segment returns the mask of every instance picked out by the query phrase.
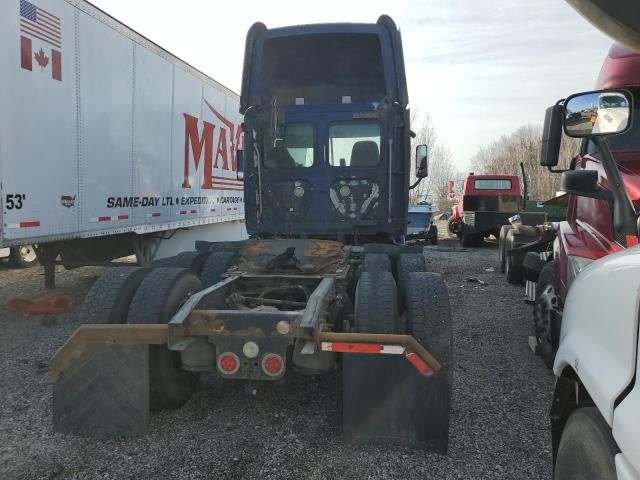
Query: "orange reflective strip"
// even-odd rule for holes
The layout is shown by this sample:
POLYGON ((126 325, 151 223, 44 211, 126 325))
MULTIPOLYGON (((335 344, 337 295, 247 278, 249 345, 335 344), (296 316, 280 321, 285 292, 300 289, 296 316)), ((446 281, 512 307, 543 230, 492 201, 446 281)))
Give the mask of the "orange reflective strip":
POLYGON ((417 354, 413 353, 407 353, 405 356, 408 361, 423 375, 431 377, 434 373, 434 372, 417 354))
POLYGON ((383 346, 378 344, 354 343, 334 342, 332 344, 331 351, 335 352, 350 353, 381 353, 383 346))

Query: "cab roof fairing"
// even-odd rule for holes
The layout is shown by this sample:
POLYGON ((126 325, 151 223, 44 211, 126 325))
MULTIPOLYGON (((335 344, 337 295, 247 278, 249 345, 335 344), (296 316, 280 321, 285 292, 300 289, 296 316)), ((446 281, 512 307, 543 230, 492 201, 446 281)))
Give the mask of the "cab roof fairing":
POLYGON ((261 88, 257 74, 261 71, 262 55, 264 45, 267 40, 294 36, 328 34, 376 34, 380 39, 380 44, 384 69, 384 77, 387 96, 398 102, 406 109, 408 102, 408 95, 402 45, 400 33, 390 16, 382 15, 375 24, 361 23, 336 23, 301 25, 268 29, 262 22, 257 22, 249 29, 246 40, 240 103, 240 113, 244 114, 252 106, 259 106, 261 102, 260 96, 261 88))

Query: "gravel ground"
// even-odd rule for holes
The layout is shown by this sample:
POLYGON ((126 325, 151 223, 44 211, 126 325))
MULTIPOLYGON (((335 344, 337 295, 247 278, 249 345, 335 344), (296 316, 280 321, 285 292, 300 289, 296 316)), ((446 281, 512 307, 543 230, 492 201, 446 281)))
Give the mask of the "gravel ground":
MULTIPOLYGON (((0 264, 0 474, 0 479, 78 479, 111 478, 306 479, 343 478, 366 479, 539 479, 552 477, 548 412, 554 379, 527 347, 531 313, 523 301, 523 289, 508 284, 499 273, 485 271, 497 263, 496 246, 464 250, 445 240, 437 247, 426 247, 430 270, 443 273, 450 292, 454 323, 455 373, 449 455, 443 456, 393 446, 353 446, 344 443, 340 430, 339 373, 317 378, 292 376, 284 382, 260 385, 255 399, 245 396, 241 382, 221 381, 210 375, 203 378, 194 397, 180 410, 152 415, 149 432, 144 438, 101 441, 61 435, 51 431, 51 389, 46 372, 47 361, 79 323, 73 313, 53 318, 18 316, 5 305, 8 299, 18 296, 37 297, 43 281, 40 269, 12 270, 0 264), (486 285, 466 280, 470 278, 482 280, 486 285)), ((102 269, 88 267, 58 274, 59 290, 73 296, 78 303, 102 269)))

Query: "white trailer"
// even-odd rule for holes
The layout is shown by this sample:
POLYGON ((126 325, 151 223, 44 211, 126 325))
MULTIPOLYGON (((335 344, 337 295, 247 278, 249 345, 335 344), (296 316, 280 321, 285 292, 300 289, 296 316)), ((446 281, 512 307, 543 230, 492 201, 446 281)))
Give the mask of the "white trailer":
POLYGON ((0 71, 3 80, 0 95, 0 150, 1 211, 0 248, 35 243, 45 267, 59 256, 66 267, 100 263, 135 253, 142 264, 192 248, 194 239, 222 241, 245 238, 243 184, 236 177, 236 152, 242 139, 238 95, 84 0, 7 0, 0 3, 0 71))

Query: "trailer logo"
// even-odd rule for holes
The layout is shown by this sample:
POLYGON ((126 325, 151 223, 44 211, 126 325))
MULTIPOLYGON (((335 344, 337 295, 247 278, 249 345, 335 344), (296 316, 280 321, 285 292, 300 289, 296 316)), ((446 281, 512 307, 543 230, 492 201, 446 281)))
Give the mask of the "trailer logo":
POLYGON ((61 198, 61 202, 62 206, 69 208, 74 207, 75 203, 76 196, 62 195, 61 198))
POLYGON ((51 78, 61 82, 62 78, 61 45, 61 23, 60 18, 44 10, 25 0, 20 0, 20 41, 21 49, 20 56, 22 69, 33 71, 33 60, 35 59, 42 73, 47 69, 51 59, 51 78))
POLYGON ((237 169, 237 164, 236 154, 241 142, 241 130, 240 125, 235 125, 214 108, 207 100, 203 99, 204 103, 220 122, 221 126, 217 130, 217 146, 214 160, 214 139, 216 131, 216 125, 203 120, 202 134, 199 133, 199 119, 184 112, 185 125, 184 152, 184 174, 182 188, 191 188, 190 175, 190 158, 192 153, 194 166, 196 171, 200 169, 202 156, 204 153, 204 164, 201 169, 203 178, 202 189, 210 189, 243 191, 243 183, 232 176, 224 176, 225 172, 234 173, 237 169), (220 175, 214 175, 214 169, 220 169, 220 175))

